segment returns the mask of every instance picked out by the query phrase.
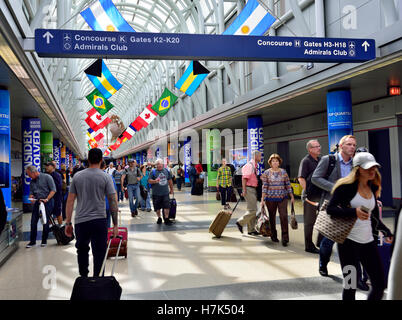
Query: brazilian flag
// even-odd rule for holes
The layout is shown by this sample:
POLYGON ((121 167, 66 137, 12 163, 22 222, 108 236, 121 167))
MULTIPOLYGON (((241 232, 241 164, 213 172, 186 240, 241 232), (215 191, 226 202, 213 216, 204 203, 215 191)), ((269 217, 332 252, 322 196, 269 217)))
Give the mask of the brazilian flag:
POLYGON ((96 88, 92 93, 89 94, 86 98, 93 107, 103 116, 111 109, 115 106, 109 102, 96 88))
POLYGON ((178 97, 171 92, 166 88, 165 89, 160 98, 152 107, 152 108, 159 116, 163 117, 170 109, 175 103, 177 101, 178 97))

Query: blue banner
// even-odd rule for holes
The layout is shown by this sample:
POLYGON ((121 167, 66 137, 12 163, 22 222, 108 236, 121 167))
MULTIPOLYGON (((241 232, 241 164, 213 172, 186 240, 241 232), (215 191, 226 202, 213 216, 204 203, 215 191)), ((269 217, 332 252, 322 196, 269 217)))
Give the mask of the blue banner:
POLYGON ((258 175, 262 174, 264 170, 264 145, 263 124, 263 120, 261 116, 249 116, 248 119, 248 124, 247 137, 248 145, 247 158, 249 162, 252 157, 252 152, 256 150, 261 151, 262 155, 261 161, 258 168, 258 175))
POLYGON ((185 182, 188 183, 190 182, 188 173, 190 168, 192 159, 191 158, 191 139, 189 136, 184 143, 183 149, 184 147, 184 164, 185 178, 185 182))
POLYGON ((70 169, 69 168, 70 162, 70 151, 68 147, 66 145, 66 160, 65 158, 66 170, 70 169))
POLYGON ((136 154, 135 152, 135 158, 137 162, 137 164, 141 165, 142 164, 141 161, 141 155, 138 151, 136 154))
POLYGON ((327 110, 328 128, 328 132, 329 152, 333 153, 336 148, 336 146, 341 138, 346 135, 353 135, 353 129, 352 106, 351 92, 348 90, 343 90, 339 91, 327 92, 327 110))
POLYGON ((0 90, 0 188, 3 188, 3 194, 6 207, 11 208, 11 171, 10 169, 11 157, 10 144, 11 146, 10 135, 10 96, 8 90, 0 90))
POLYGON ((56 168, 59 169, 60 169, 61 159, 60 140, 58 139, 54 139, 53 142, 53 159, 56 163, 56 168))
POLYGON ((144 150, 142 152, 142 162, 143 160, 142 164, 143 163, 147 162, 147 152, 148 151, 144 150))
POLYGON ((30 204, 29 198, 30 184, 31 179, 29 177, 26 173, 26 168, 31 165, 36 166, 39 171, 41 170, 40 165, 41 165, 40 154, 40 142, 41 120, 36 118, 34 119, 23 119, 21 124, 22 130, 23 152, 23 167, 22 169, 24 174, 23 189, 23 204, 30 204))

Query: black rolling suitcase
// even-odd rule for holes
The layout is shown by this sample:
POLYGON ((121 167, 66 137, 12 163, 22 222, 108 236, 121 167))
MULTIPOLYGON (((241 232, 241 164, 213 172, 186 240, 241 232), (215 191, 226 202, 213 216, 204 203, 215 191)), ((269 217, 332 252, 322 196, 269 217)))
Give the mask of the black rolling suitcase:
POLYGON ((112 270, 111 276, 102 276, 105 266, 111 242, 109 241, 102 267, 100 273, 98 277, 78 277, 75 281, 72 293, 70 300, 74 301, 89 300, 120 300, 122 289, 115 277, 113 276, 114 270, 116 264, 120 249, 123 238, 119 235, 120 240, 112 270))
POLYGON ((192 195, 203 195, 203 184, 199 183, 195 183, 194 192, 193 191, 192 195))
POLYGON ((56 224, 52 216, 51 215, 47 215, 51 225, 50 229, 53 233, 58 244, 61 245, 65 245, 69 244, 73 239, 74 241, 74 234, 70 237, 66 236, 65 233, 65 226, 56 224))
POLYGON ((172 198, 169 200, 170 202, 169 219, 171 219, 175 220, 176 217, 177 205, 176 199, 174 197, 174 192, 173 194, 173 198, 172 198))

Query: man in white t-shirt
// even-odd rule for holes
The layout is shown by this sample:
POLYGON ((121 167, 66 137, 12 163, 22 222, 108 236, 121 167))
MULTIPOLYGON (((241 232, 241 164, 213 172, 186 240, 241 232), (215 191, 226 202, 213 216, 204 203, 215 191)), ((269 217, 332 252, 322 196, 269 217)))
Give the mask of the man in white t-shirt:
POLYGON ((114 168, 114 166, 113 162, 110 162, 109 166, 106 170, 105 172, 111 176, 113 177, 113 173, 115 172, 116 168, 114 168))

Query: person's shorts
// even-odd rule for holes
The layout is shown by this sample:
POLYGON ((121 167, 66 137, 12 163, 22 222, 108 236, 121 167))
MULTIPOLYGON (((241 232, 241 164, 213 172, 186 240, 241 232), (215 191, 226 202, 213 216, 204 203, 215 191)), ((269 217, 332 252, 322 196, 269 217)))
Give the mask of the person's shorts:
POLYGON ((160 196, 156 195, 153 195, 152 197, 154 209, 155 212, 161 209, 170 209, 170 202, 169 195, 160 196))

